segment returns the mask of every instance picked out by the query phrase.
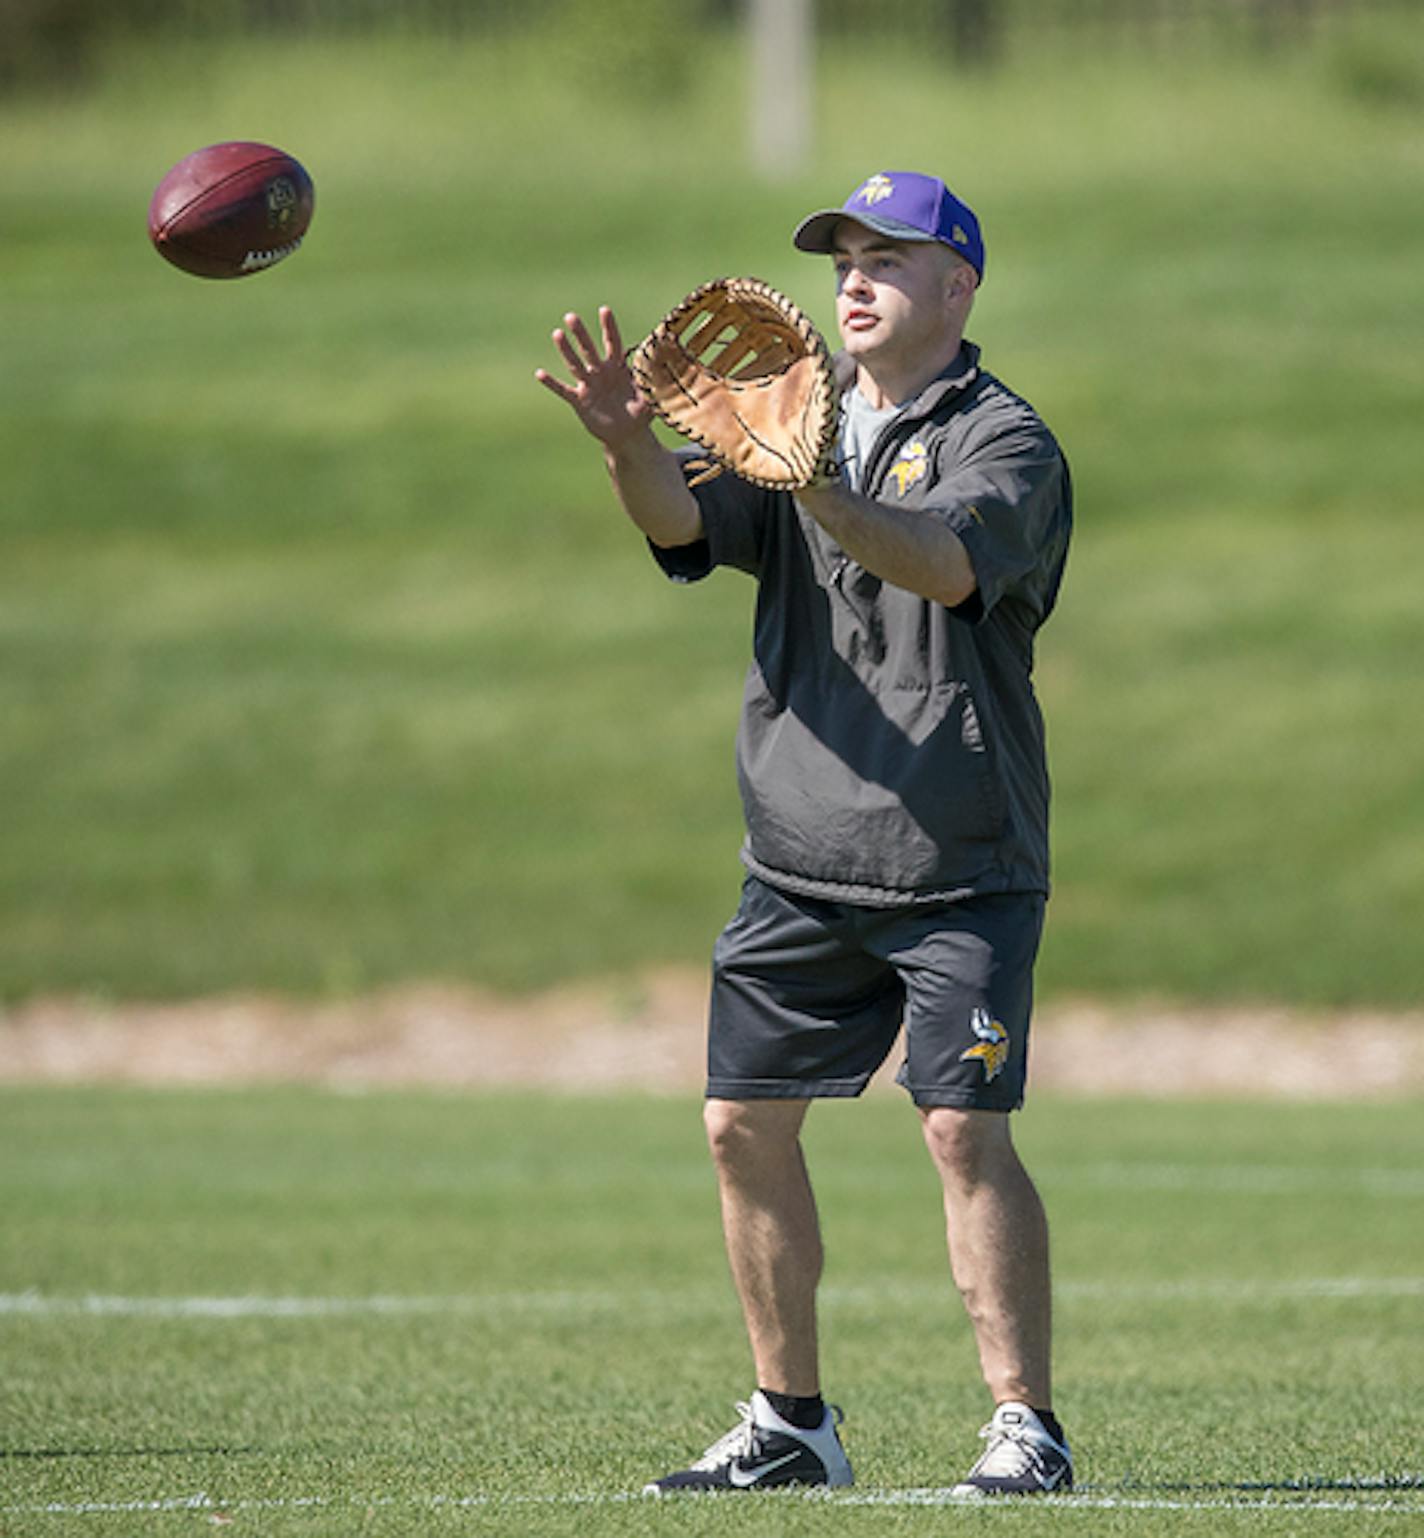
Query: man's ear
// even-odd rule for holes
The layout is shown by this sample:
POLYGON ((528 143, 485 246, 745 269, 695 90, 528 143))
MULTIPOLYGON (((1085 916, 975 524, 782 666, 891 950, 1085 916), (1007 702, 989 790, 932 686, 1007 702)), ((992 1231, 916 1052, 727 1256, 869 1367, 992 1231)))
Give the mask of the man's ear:
POLYGON ((975 275, 972 268, 956 258, 949 266, 945 278, 945 299, 947 308, 968 307, 972 302, 976 286, 975 275))

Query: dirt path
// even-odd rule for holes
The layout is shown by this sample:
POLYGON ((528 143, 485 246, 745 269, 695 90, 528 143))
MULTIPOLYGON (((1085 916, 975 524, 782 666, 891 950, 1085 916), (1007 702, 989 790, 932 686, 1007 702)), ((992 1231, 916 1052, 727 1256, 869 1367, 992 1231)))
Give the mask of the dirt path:
MULTIPOLYGON (((457 1089, 530 1086, 567 1090, 624 1088, 695 1094, 701 1087, 705 979, 698 970, 668 969, 634 979, 556 989, 519 999, 455 987, 404 987, 342 1002, 308 1003, 245 995, 170 1004, 113 1004, 71 999, 40 1000, 0 1012, 0 1082, 187 1084, 299 1082, 348 1087, 424 1085, 457 1089)), ((1275 1008, 1140 1008, 1064 1002, 1041 1011, 1034 1027, 1032 1087, 1061 1093, 1386 1098, 1424 1094, 1424 1013, 1307 1013, 1275 1008)))

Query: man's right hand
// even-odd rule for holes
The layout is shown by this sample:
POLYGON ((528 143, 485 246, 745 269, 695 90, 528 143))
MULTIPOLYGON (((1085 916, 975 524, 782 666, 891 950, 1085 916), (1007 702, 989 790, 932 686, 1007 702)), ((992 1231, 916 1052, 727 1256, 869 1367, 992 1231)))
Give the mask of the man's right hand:
POLYGON ((601 350, 581 318, 573 311, 564 316, 564 326, 554 330, 551 337, 568 370, 568 380, 557 378, 541 367, 535 379, 571 407, 589 433, 603 445, 606 463, 616 493, 630 519, 657 545, 672 547, 694 542, 703 532, 702 516, 674 455, 662 446, 652 431, 653 409, 637 387, 627 363, 619 328, 610 307, 599 308, 601 350))
POLYGON ((551 338, 568 368, 568 380, 558 379, 542 368, 536 371, 536 379, 573 409, 586 429, 609 449, 616 451, 636 434, 650 430, 652 409, 638 390, 626 363, 619 327, 611 310, 606 306, 599 309, 602 352, 581 317, 572 311, 564 316, 564 326, 554 330, 551 338))

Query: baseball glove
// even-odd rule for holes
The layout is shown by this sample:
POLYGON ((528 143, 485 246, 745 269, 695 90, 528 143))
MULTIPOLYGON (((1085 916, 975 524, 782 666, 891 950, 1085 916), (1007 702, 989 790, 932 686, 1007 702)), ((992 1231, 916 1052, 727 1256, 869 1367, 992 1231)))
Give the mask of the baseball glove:
POLYGON ((712 462, 690 485, 728 470, 756 486, 794 492, 834 473, 833 451, 838 424, 837 389, 826 344, 812 323, 795 304, 764 282, 749 278, 723 278, 701 285, 676 306, 628 356, 637 386, 659 416, 679 434, 704 448, 712 462))

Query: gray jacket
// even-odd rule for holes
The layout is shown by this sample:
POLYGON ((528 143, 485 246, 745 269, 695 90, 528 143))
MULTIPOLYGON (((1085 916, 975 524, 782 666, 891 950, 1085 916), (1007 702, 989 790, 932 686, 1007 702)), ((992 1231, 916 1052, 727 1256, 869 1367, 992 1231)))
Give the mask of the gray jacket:
POLYGON ((1042 721, 1032 683, 1035 635, 1056 601, 1072 524, 1068 465, 1051 433, 1030 406, 979 366, 979 350, 966 342, 955 364, 882 429, 863 465, 865 494, 945 520, 966 545, 979 586, 969 600, 952 610, 883 582, 850 560, 788 494, 757 489, 727 473, 694 489, 706 527, 702 541, 654 555, 674 580, 695 582, 720 565, 738 568, 758 579, 753 662, 748 673, 736 752, 747 831, 743 860, 752 873, 780 887, 831 900, 879 907, 1048 888, 1048 786, 1042 721))

